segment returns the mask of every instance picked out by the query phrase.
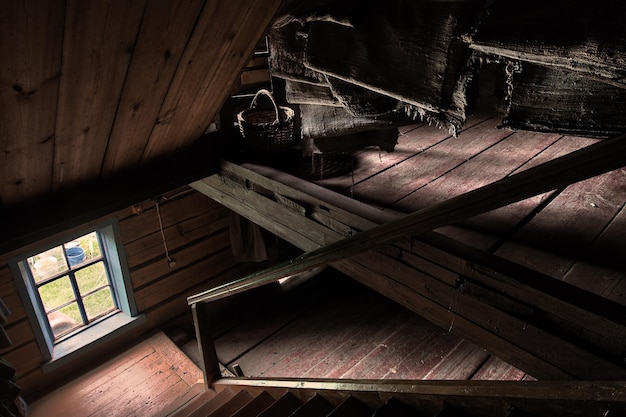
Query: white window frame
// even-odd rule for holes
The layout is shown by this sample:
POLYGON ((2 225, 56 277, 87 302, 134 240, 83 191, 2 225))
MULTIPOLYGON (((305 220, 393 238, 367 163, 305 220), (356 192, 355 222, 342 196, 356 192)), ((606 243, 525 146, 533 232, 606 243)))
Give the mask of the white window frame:
POLYGON ((45 361, 43 367, 44 371, 51 371, 78 357, 88 353, 99 346, 124 333, 132 330, 146 321, 145 316, 138 313, 133 294, 129 270, 121 241, 117 219, 112 219, 93 225, 45 242, 30 250, 12 258, 9 262, 19 292, 36 339, 45 361), (40 297, 25 263, 28 258, 87 234, 97 230, 100 237, 102 255, 106 260, 113 296, 119 309, 55 341, 50 329, 50 325, 40 297))

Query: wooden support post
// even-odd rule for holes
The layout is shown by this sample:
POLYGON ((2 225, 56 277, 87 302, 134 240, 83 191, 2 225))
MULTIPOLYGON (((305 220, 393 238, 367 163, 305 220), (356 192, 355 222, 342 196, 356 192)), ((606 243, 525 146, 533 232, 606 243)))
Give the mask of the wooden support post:
MULTIPOLYGON (((463 219, 484 213, 531 197, 549 191, 608 172, 626 165, 626 134, 600 142, 579 150, 450 199, 432 207, 417 211, 401 219, 362 232, 354 236, 328 245, 262 271, 252 274, 226 286, 217 291, 232 293, 243 291, 278 280, 284 277, 325 265, 366 251, 388 241, 427 232, 463 219)), ((188 297, 188 304, 211 300, 215 290, 188 297)), ((202 191, 202 181, 199 181, 196 188, 202 191)))
POLYGON ((207 390, 211 388, 212 382, 222 377, 221 374, 214 343, 211 336, 210 325, 207 310, 207 305, 203 303, 199 303, 191 306, 196 336, 198 343, 199 351, 202 361, 202 365, 204 376, 204 383, 207 390))

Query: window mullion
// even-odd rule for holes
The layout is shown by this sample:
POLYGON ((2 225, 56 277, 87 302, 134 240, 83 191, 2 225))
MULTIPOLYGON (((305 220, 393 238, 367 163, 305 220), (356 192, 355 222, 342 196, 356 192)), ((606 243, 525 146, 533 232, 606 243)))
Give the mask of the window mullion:
POLYGON ((87 325, 89 322, 84 305, 76 279, 73 271, 70 270, 68 274, 72 288, 79 310, 83 324, 87 325))

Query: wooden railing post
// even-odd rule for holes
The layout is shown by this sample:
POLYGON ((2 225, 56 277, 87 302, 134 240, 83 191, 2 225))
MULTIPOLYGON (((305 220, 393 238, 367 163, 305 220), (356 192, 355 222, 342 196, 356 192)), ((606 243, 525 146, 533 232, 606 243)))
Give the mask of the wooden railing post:
POLYGON ((211 388, 212 382, 221 377, 215 346, 210 328, 210 322, 207 311, 207 303, 195 303, 191 306, 199 352, 202 360, 202 367, 204 375, 204 383, 207 390, 211 388))

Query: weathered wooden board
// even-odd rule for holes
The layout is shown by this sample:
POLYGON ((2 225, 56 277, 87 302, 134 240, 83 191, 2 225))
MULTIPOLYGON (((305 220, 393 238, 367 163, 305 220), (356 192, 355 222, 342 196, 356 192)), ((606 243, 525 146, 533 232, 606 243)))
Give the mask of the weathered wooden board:
POLYGON ((306 33, 308 29, 305 29, 303 23, 299 21, 291 19, 280 19, 270 28, 268 38, 270 43, 270 47, 273 52, 270 56, 271 62, 271 71, 273 76, 297 82, 304 82, 321 85, 328 87, 327 81, 324 75, 318 72, 305 67, 304 64, 304 53, 306 45, 306 33))
POLYGON ((50 176, 52 170, 55 138, 55 127, 63 38, 64 1, 33 1, 22 2, 3 2, 0 11, 0 25, 3 29, 0 45, 0 57, 5 64, 0 66, 0 111, 3 115, 0 131, 0 145, 4 151, 0 153, 0 193, 3 205, 9 206, 32 196, 50 191, 52 186, 50 176))
POLYGON ((347 378, 354 374, 356 378, 382 378, 393 363, 392 356, 393 352, 399 356, 403 355, 407 349, 412 349, 413 344, 425 333, 432 329, 427 328, 431 324, 426 321, 422 321, 422 326, 418 325, 414 316, 405 312, 397 313, 393 307, 374 318, 368 326, 373 331, 358 332, 345 340, 342 345, 330 353, 305 374, 310 377, 347 378), (406 335, 411 344, 402 344, 403 341, 389 340, 401 332, 406 335), (385 360, 379 360, 384 350, 385 360), (375 365, 381 366, 376 370, 375 365))
POLYGON ((503 120, 504 125, 513 128, 549 132, 559 132, 567 134, 604 138, 616 135, 626 130, 626 121, 623 116, 626 111, 626 86, 618 87, 590 78, 578 72, 550 68, 523 62, 519 71, 514 71, 509 81, 511 85, 507 110, 503 120))
POLYGON ((326 106, 304 104, 300 105, 301 127, 301 138, 332 137, 361 132, 376 129, 386 129, 406 123, 406 119, 401 122, 394 122, 391 120, 379 120, 371 118, 352 116, 342 107, 326 106), (320 119, 325 122, 320 124, 320 119))
MULTIPOLYGON (((182 221, 175 226, 164 229, 166 243, 169 250, 175 250, 189 243, 227 228, 230 222, 229 216, 225 209, 213 210, 205 214, 189 219, 182 221)), ((128 265, 131 269, 152 259, 157 256, 162 256, 164 253, 164 242, 160 231, 148 234, 142 239, 136 240, 125 246, 125 251, 128 261, 128 265)))
POLYGON ((324 105, 328 106, 341 107, 343 106, 334 95, 329 86, 302 82, 291 80, 285 80, 285 89, 286 99, 288 103, 297 104, 324 105))
POLYGON ((491 5, 489 15, 478 27, 477 32, 471 43, 471 48, 487 53, 534 63, 548 67, 575 71, 624 88, 626 61, 626 34, 622 22, 625 10, 622 3, 611 1, 600 5, 583 1, 575 1, 559 0, 546 3, 540 0, 531 0, 521 4, 514 1, 499 1, 491 5))
POLYGON ((193 394, 198 394, 195 390, 196 383, 202 376, 200 370, 187 358, 176 352, 177 348, 173 344, 164 334, 159 333, 133 347, 111 360, 77 378, 46 396, 31 404, 31 416, 65 416, 71 409, 72 414, 101 416, 124 416, 145 414, 158 415, 172 403, 185 401, 185 394, 193 390, 193 394))
MULTIPOLYGON (((217 233, 201 237, 201 239, 190 243, 184 247, 180 248, 170 248, 169 255, 175 262, 175 269, 179 270, 190 266, 208 254, 218 252, 230 247, 229 231, 225 229, 217 233)), ((146 285, 158 280, 163 276, 172 272, 172 268, 169 267, 169 261, 166 257, 164 249, 154 252, 158 255, 152 259, 150 263, 131 270, 133 285, 134 289, 138 290, 146 285)))
POLYGON ((231 1, 221 0, 207 3, 198 19, 175 74, 142 157, 142 163, 153 157, 161 157, 173 149, 178 149, 199 139, 213 120, 242 70, 278 8, 280 4, 279 0, 249 2, 246 8, 233 7, 231 1), (204 108, 204 113, 187 111, 194 108, 204 108))
POLYGON ((626 211, 623 206, 620 211, 602 231, 583 255, 567 272, 563 277, 563 280, 584 289, 616 301, 621 304, 626 305, 626 292, 624 287, 626 280, 624 273, 626 269, 624 248, 623 241, 623 232, 626 225, 626 211))
POLYGON ((236 263, 229 249, 224 250, 210 254, 205 258, 196 262, 185 268, 170 270, 165 259, 162 263, 161 270, 161 278, 151 285, 140 289, 135 292, 135 299, 139 312, 158 305, 174 296, 179 295, 187 294, 189 289, 203 282, 207 285, 218 285, 222 283, 220 277, 223 272, 233 267, 236 263), (174 290, 172 287, 172 282, 178 282, 174 290))
POLYGON ((397 164, 354 187, 354 193, 356 197, 362 199, 366 198, 374 203, 410 211, 429 206, 434 202, 418 196, 419 206, 409 206, 401 203, 393 205, 400 200, 406 201, 412 199, 411 195, 440 177, 453 175, 454 170, 474 156, 501 141, 508 142, 513 132, 495 129, 498 123, 497 119, 491 119, 463 131, 457 138, 451 137, 397 164), (384 193, 376 193, 372 191, 382 188, 386 189, 384 193))
MULTIPOLYGON (((376 176, 379 172, 383 172, 396 165, 446 139, 452 137, 447 130, 424 124, 407 131, 401 132, 398 136, 398 143, 392 153, 382 152, 376 149, 367 149, 354 154, 354 171, 349 175, 315 181, 316 183, 328 188, 344 193, 349 193, 353 196, 358 197, 354 192, 360 183, 376 176)), ((483 121, 482 117, 478 118, 470 117, 464 127, 463 131, 483 121)), ((385 187, 394 185, 385 182, 385 187)), ((360 198, 366 198, 363 194, 360 198)))
POLYGON ((626 198, 623 185, 626 180, 626 170, 616 170, 609 173, 572 185, 568 187, 496 252, 500 256, 544 273, 555 278, 561 279, 601 232, 622 207, 626 198))
POLYGON ((164 99, 195 23, 203 2, 199 1, 183 2, 175 1, 149 0, 146 5, 129 66, 102 165, 102 176, 108 176, 120 170, 128 170, 135 167, 141 159, 147 141, 156 121, 164 99))
MULTIPOLYGON (((470 219, 460 222, 455 225, 442 228, 437 231, 441 233, 478 248, 490 251, 496 250, 516 228, 520 227, 526 221, 539 209, 541 204, 545 203, 560 191, 554 191, 515 203, 470 219)), ((594 143, 594 139, 579 137, 563 136, 514 172, 518 172, 584 147, 594 143)))
POLYGON ((415 106, 420 110, 452 128, 458 128, 465 117, 463 103, 453 103, 453 94, 445 90, 446 76, 455 80, 459 75, 450 70, 455 64, 449 54, 458 19, 465 5, 462 1, 445 3, 392 1, 383 9, 367 4, 360 5, 360 9, 351 15, 351 25, 340 24, 324 21, 316 21, 311 24, 303 60, 307 67, 415 106), (343 40, 338 44, 337 39, 343 40))
POLYGON ((60 85, 54 154, 53 189, 59 189, 73 186, 81 182, 99 178, 101 165, 117 109, 117 105, 133 50, 146 0, 134 2, 129 7, 121 8, 112 1, 83 2, 79 0, 67 2, 63 43, 63 61, 60 85))
POLYGON ((510 380, 519 381, 525 376, 525 372, 513 367, 495 356, 491 356, 471 378, 473 380, 510 380))
MULTIPOLYGON (((508 135, 509 131, 505 133, 495 134, 495 140, 481 148, 481 144, 492 136, 483 132, 475 141, 465 144, 459 143, 456 149, 452 148, 451 153, 460 152, 462 157, 454 160, 458 165, 430 181, 423 187, 411 192, 395 203, 393 207, 399 210, 408 212, 432 206, 440 202, 491 183, 506 177, 538 153, 549 146, 561 136, 556 134, 548 135, 536 135, 532 133, 520 132, 508 135), (463 150, 466 147, 471 150, 466 155, 463 150), (473 143, 477 148, 470 149, 473 143)), ((448 156, 444 160, 453 159, 448 156)))

